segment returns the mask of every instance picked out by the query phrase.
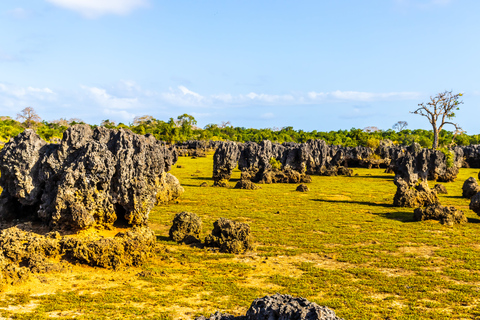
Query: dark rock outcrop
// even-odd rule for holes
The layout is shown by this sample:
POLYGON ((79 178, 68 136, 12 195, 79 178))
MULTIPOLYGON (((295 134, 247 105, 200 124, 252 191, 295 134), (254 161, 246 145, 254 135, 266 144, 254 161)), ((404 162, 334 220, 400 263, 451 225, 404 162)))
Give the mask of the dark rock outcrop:
POLYGON ((299 184, 301 185, 297 186, 296 191, 302 192, 306 192, 310 191, 308 186, 305 184, 299 184))
POLYGON ((213 180, 215 186, 220 186, 224 187, 230 178, 233 170, 237 165, 238 161, 240 157, 240 152, 239 148, 237 144, 233 142, 224 142, 218 146, 214 154, 213 180))
POLYGON ((223 218, 221 218, 214 222, 214 228, 211 234, 205 238, 205 245, 213 247, 219 247, 221 252, 238 254, 252 249, 252 237, 250 233, 250 226, 245 223, 238 222, 223 218))
POLYGON ((171 240, 181 243, 191 244, 200 242, 200 234, 202 230, 202 222, 200 218, 194 213, 185 212, 181 212, 176 214, 173 221, 172 226, 169 231, 169 236, 171 240))
POLYGON ((471 198, 480 191, 480 185, 479 185, 474 177, 469 177, 464 183, 462 187, 462 196, 466 198, 471 198))
POLYGON ((431 220, 439 220, 443 224, 450 225, 467 223, 467 219, 463 212, 459 210, 452 206, 448 207, 445 207, 438 204, 436 204, 423 207, 421 207, 414 210, 414 220, 418 221, 431 220))
POLYGON ((480 216, 480 193, 476 193, 471 199, 469 206, 470 210, 474 211, 478 215, 480 216))
POLYGON ((60 144, 47 144, 32 130, 26 130, 8 142, 0 152, 0 185, 3 189, 0 199, 0 219, 19 218, 29 216, 34 219, 39 219, 53 227, 68 227, 81 229, 96 226, 110 227, 118 219, 124 220, 132 225, 141 225, 146 223, 151 208, 158 202, 164 202, 180 195, 183 191, 176 178, 166 173, 177 160, 176 152, 150 135, 142 136, 127 130, 112 130, 100 127, 93 130, 87 125, 75 125, 66 130, 60 144))
POLYGON ((196 320, 270 320, 343 320, 336 316, 335 312, 327 307, 311 302, 304 298, 287 295, 276 294, 271 296, 267 296, 254 300, 250 307, 247 311, 245 316, 233 317, 235 316, 225 313, 223 314, 217 311, 208 318, 202 316, 195 319, 196 320))

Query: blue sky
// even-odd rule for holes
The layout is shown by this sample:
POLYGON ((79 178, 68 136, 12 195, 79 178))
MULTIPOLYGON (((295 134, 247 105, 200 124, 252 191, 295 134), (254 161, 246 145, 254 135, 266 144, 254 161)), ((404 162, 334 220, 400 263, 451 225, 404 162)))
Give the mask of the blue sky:
POLYGON ((399 120, 407 121, 410 129, 421 128, 430 129, 426 118, 408 113, 437 93, 446 90, 464 93, 462 105, 455 120, 470 134, 480 134, 477 118, 480 114, 480 0, 405 0, 272 1, 225 0, 221 1, 85 0, 1 0, 0 8, 0 115, 13 116, 29 105, 45 120, 77 118, 93 124, 106 119, 129 124, 137 116, 148 115, 164 120, 186 113, 194 115, 200 126, 229 120, 234 126, 261 128, 292 126, 296 129, 325 131, 373 126, 387 130, 399 120))

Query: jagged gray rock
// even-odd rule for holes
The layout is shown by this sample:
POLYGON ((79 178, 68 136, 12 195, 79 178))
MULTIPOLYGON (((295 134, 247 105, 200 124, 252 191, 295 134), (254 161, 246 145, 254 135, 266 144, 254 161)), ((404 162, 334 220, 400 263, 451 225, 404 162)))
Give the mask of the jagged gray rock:
POLYGON ((426 206, 438 203, 438 199, 436 191, 429 188, 428 184, 426 182, 422 182, 417 185, 413 186, 409 186, 409 184, 400 177, 396 177, 394 180, 395 185, 397 186, 397 190, 394 198, 393 205, 399 207, 413 207, 426 206))
POLYGON ((215 186, 226 186, 226 184, 230 178, 233 170, 237 165, 240 155, 240 151, 238 145, 234 142, 224 142, 218 146, 214 154, 213 180, 215 186))
POLYGON ((480 192, 478 193, 476 193, 471 199, 469 206, 469 208, 480 216, 480 192))
POLYGON ((208 318, 202 316, 195 319, 196 320, 281 320, 343 320, 336 316, 335 312, 327 307, 319 305, 301 297, 294 297, 287 295, 276 294, 271 296, 266 296, 262 298, 255 299, 247 311, 245 316, 241 316, 235 317, 230 314, 217 312, 213 314, 208 318))
POLYGON ((194 213, 186 212, 182 212, 176 214, 173 221, 172 226, 169 231, 169 236, 171 240, 181 243, 191 244, 200 242, 200 234, 202 230, 202 222, 200 218, 194 213))
POLYGON ((462 196, 466 198, 471 198, 480 191, 480 185, 479 185, 474 177, 469 177, 464 183, 462 187, 462 196))
POLYGON ((214 228, 211 234, 205 238, 205 244, 208 246, 219 247, 221 252, 238 254, 252 249, 252 237, 250 233, 250 227, 247 223, 238 222, 223 218, 221 218, 214 222, 214 228))
POLYGON ((450 225, 467 223, 467 219, 463 212, 459 210, 452 206, 448 207, 443 206, 439 204, 435 204, 424 207, 421 207, 414 210, 414 220, 418 221, 431 220, 439 220, 443 224, 450 225))
POLYGON ((66 130, 60 144, 47 144, 32 130, 27 129, 7 143, 0 152, 0 185, 3 189, 0 199, 0 219, 8 219, 29 216, 40 219, 52 226, 67 226, 80 229, 95 226, 109 227, 118 219, 122 219, 132 225, 145 224, 151 209, 155 203, 179 196, 183 191, 176 178, 166 173, 177 160, 176 152, 150 135, 143 136, 135 134, 128 130, 114 130, 98 127, 93 130, 87 125, 75 125, 66 130))

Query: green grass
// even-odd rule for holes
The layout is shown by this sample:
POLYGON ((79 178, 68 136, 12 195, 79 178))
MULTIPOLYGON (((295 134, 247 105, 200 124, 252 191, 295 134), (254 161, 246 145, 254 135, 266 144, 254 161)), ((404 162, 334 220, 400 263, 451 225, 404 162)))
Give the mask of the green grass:
MULTIPOLYGON (((185 188, 185 194, 172 204, 157 207, 151 212, 150 219, 158 237, 158 251, 151 260, 133 273, 112 272, 110 276, 95 277, 95 268, 89 273, 72 275, 75 286, 66 286, 49 295, 34 296, 27 292, 18 297, 5 295, 0 307, 36 303, 37 307, 25 313, 0 309, 0 315, 21 319, 46 319, 55 312, 59 319, 70 319, 74 313, 78 319, 148 319, 193 318, 201 313, 207 315, 217 310, 239 315, 244 312, 255 298, 278 292, 300 296, 334 309, 338 316, 348 319, 466 319, 480 317, 480 268, 479 217, 468 209, 469 201, 461 197, 462 183, 470 176, 477 176, 479 169, 462 169, 456 182, 444 184, 450 194, 439 196, 442 205, 452 205, 465 212, 470 222, 464 225, 449 227, 435 221, 413 222, 413 209, 392 207, 394 192, 393 175, 383 173, 382 169, 354 169, 355 177, 314 177, 307 193, 295 192, 296 184, 264 184, 260 190, 242 190, 199 186, 204 181, 212 185, 212 156, 205 158, 179 158, 180 168, 173 168, 172 172, 185 188), (249 223, 255 240, 255 251, 238 256, 177 244, 168 240, 168 230, 175 214, 182 211, 194 212, 203 219, 203 237, 212 230, 214 221, 223 217, 249 223), (149 271, 146 277, 135 276, 142 270, 149 271)), ((237 169, 230 182, 232 188, 241 175, 237 169)))

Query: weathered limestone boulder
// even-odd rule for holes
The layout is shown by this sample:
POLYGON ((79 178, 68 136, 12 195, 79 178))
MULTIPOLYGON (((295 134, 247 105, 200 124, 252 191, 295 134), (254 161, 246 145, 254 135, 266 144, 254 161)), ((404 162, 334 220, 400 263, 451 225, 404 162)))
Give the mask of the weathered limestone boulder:
POLYGON ((110 269, 118 269, 124 267, 141 265, 152 252, 156 241, 156 237, 153 231, 149 228, 145 226, 135 226, 127 231, 118 233, 112 238, 103 238, 97 239, 93 238, 69 237, 65 237, 60 240, 63 256, 71 261, 76 261, 93 266, 97 266, 110 269))
POLYGON ((476 193, 471 199, 469 206, 470 210, 474 211, 478 215, 480 215, 480 193, 476 193))
POLYGON ((172 226, 169 231, 169 235, 170 239, 179 243, 183 243, 187 244, 196 243, 200 242, 200 234, 202 230, 202 222, 200 217, 194 213, 185 212, 181 212, 176 214, 174 218, 172 226))
POLYGON ((252 249, 252 237, 250 233, 250 226, 245 223, 238 222, 223 218, 221 218, 214 222, 214 228, 211 234, 205 238, 205 242, 206 246, 219 247, 221 252, 230 253, 241 253, 252 249))
POLYGON ((301 185, 297 186, 296 191, 302 192, 306 192, 310 191, 308 186, 305 184, 299 184, 301 185))
POLYGON ((66 130, 60 144, 47 144, 32 130, 26 130, 11 140, 0 152, 0 185, 3 189, 0 199, 0 219, 9 219, 29 216, 34 219, 39 219, 53 227, 68 227, 80 229, 92 227, 110 227, 118 219, 124 220, 132 225, 141 225, 146 223, 151 208, 159 201, 166 201, 181 194, 182 188, 174 177, 166 173, 177 160, 176 152, 150 135, 143 136, 135 134, 128 130, 113 130, 100 127, 92 129, 87 125, 75 125, 66 130))
POLYGON ((63 270, 65 261, 74 261, 94 266, 116 269, 123 267, 139 265, 150 255, 154 247, 156 238, 152 230, 144 226, 135 226, 125 232, 119 232, 112 238, 105 238, 97 236, 70 235, 62 237, 58 232, 51 232, 43 235, 30 231, 25 231, 17 227, 11 227, 0 231, 0 286, 15 284, 28 279, 30 273, 43 273, 63 270))
POLYGON ((466 198, 471 198, 480 191, 480 185, 479 185, 474 177, 469 177, 464 183, 462 187, 462 196, 466 198))
POLYGON ((414 220, 418 221, 431 220, 439 220, 443 224, 450 225, 467 223, 467 219, 463 212, 459 210, 452 206, 448 207, 441 206, 440 204, 436 204, 423 207, 421 207, 414 210, 414 220))
POLYGON ((274 320, 291 319, 303 319, 312 320, 316 319, 323 320, 342 320, 336 316, 334 311, 326 307, 317 305, 316 303, 313 303, 304 298, 287 295, 276 294, 272 296, 267 296, 255 300, 247 311, 246 316, 248 320, 257 320, 270 319, 274 320))
POLYGON ((254 300, 250 307, 247 311, 245 316, 234 317, 233 315, 217 312, 213 314, 208 318, 203 316, 195 319, 196 320, 267 320, 343 320, 336 316, 335 312, 327 307, 311 302, 304 298, 287 295, 276 294, 271 296, 267 296, 254 300))
POLYGON ((438 193, 436 194, 448 194, 448 192, 445 186, 441 184, 436 184, 433 189, 438 193))
POLYGON ((224 182, 229 180, 231 176, 233 170, 237 165, 240 156, 240 152, 239 148, 237 144, 233 142, 224 142, 218 146, 214 154, 214 160, 213 175, 214 185, 224 184, 224 182))
POLYGON ((438 203, 438 199, 436 191, 429 188, 427 183, 423 182, 415 186, 411 186, 401 178, 397 176, 394 180, 395 185, 397 186, 397 190, 394 198, 393 205, 399 207, 413 207, 426 206, 438 203))
POLYGON ((261 189, 261 187, 252 182, 248 180, 242 180, 238 181, 234 188, 236 189, 240 189, 253 190, 261 189))

